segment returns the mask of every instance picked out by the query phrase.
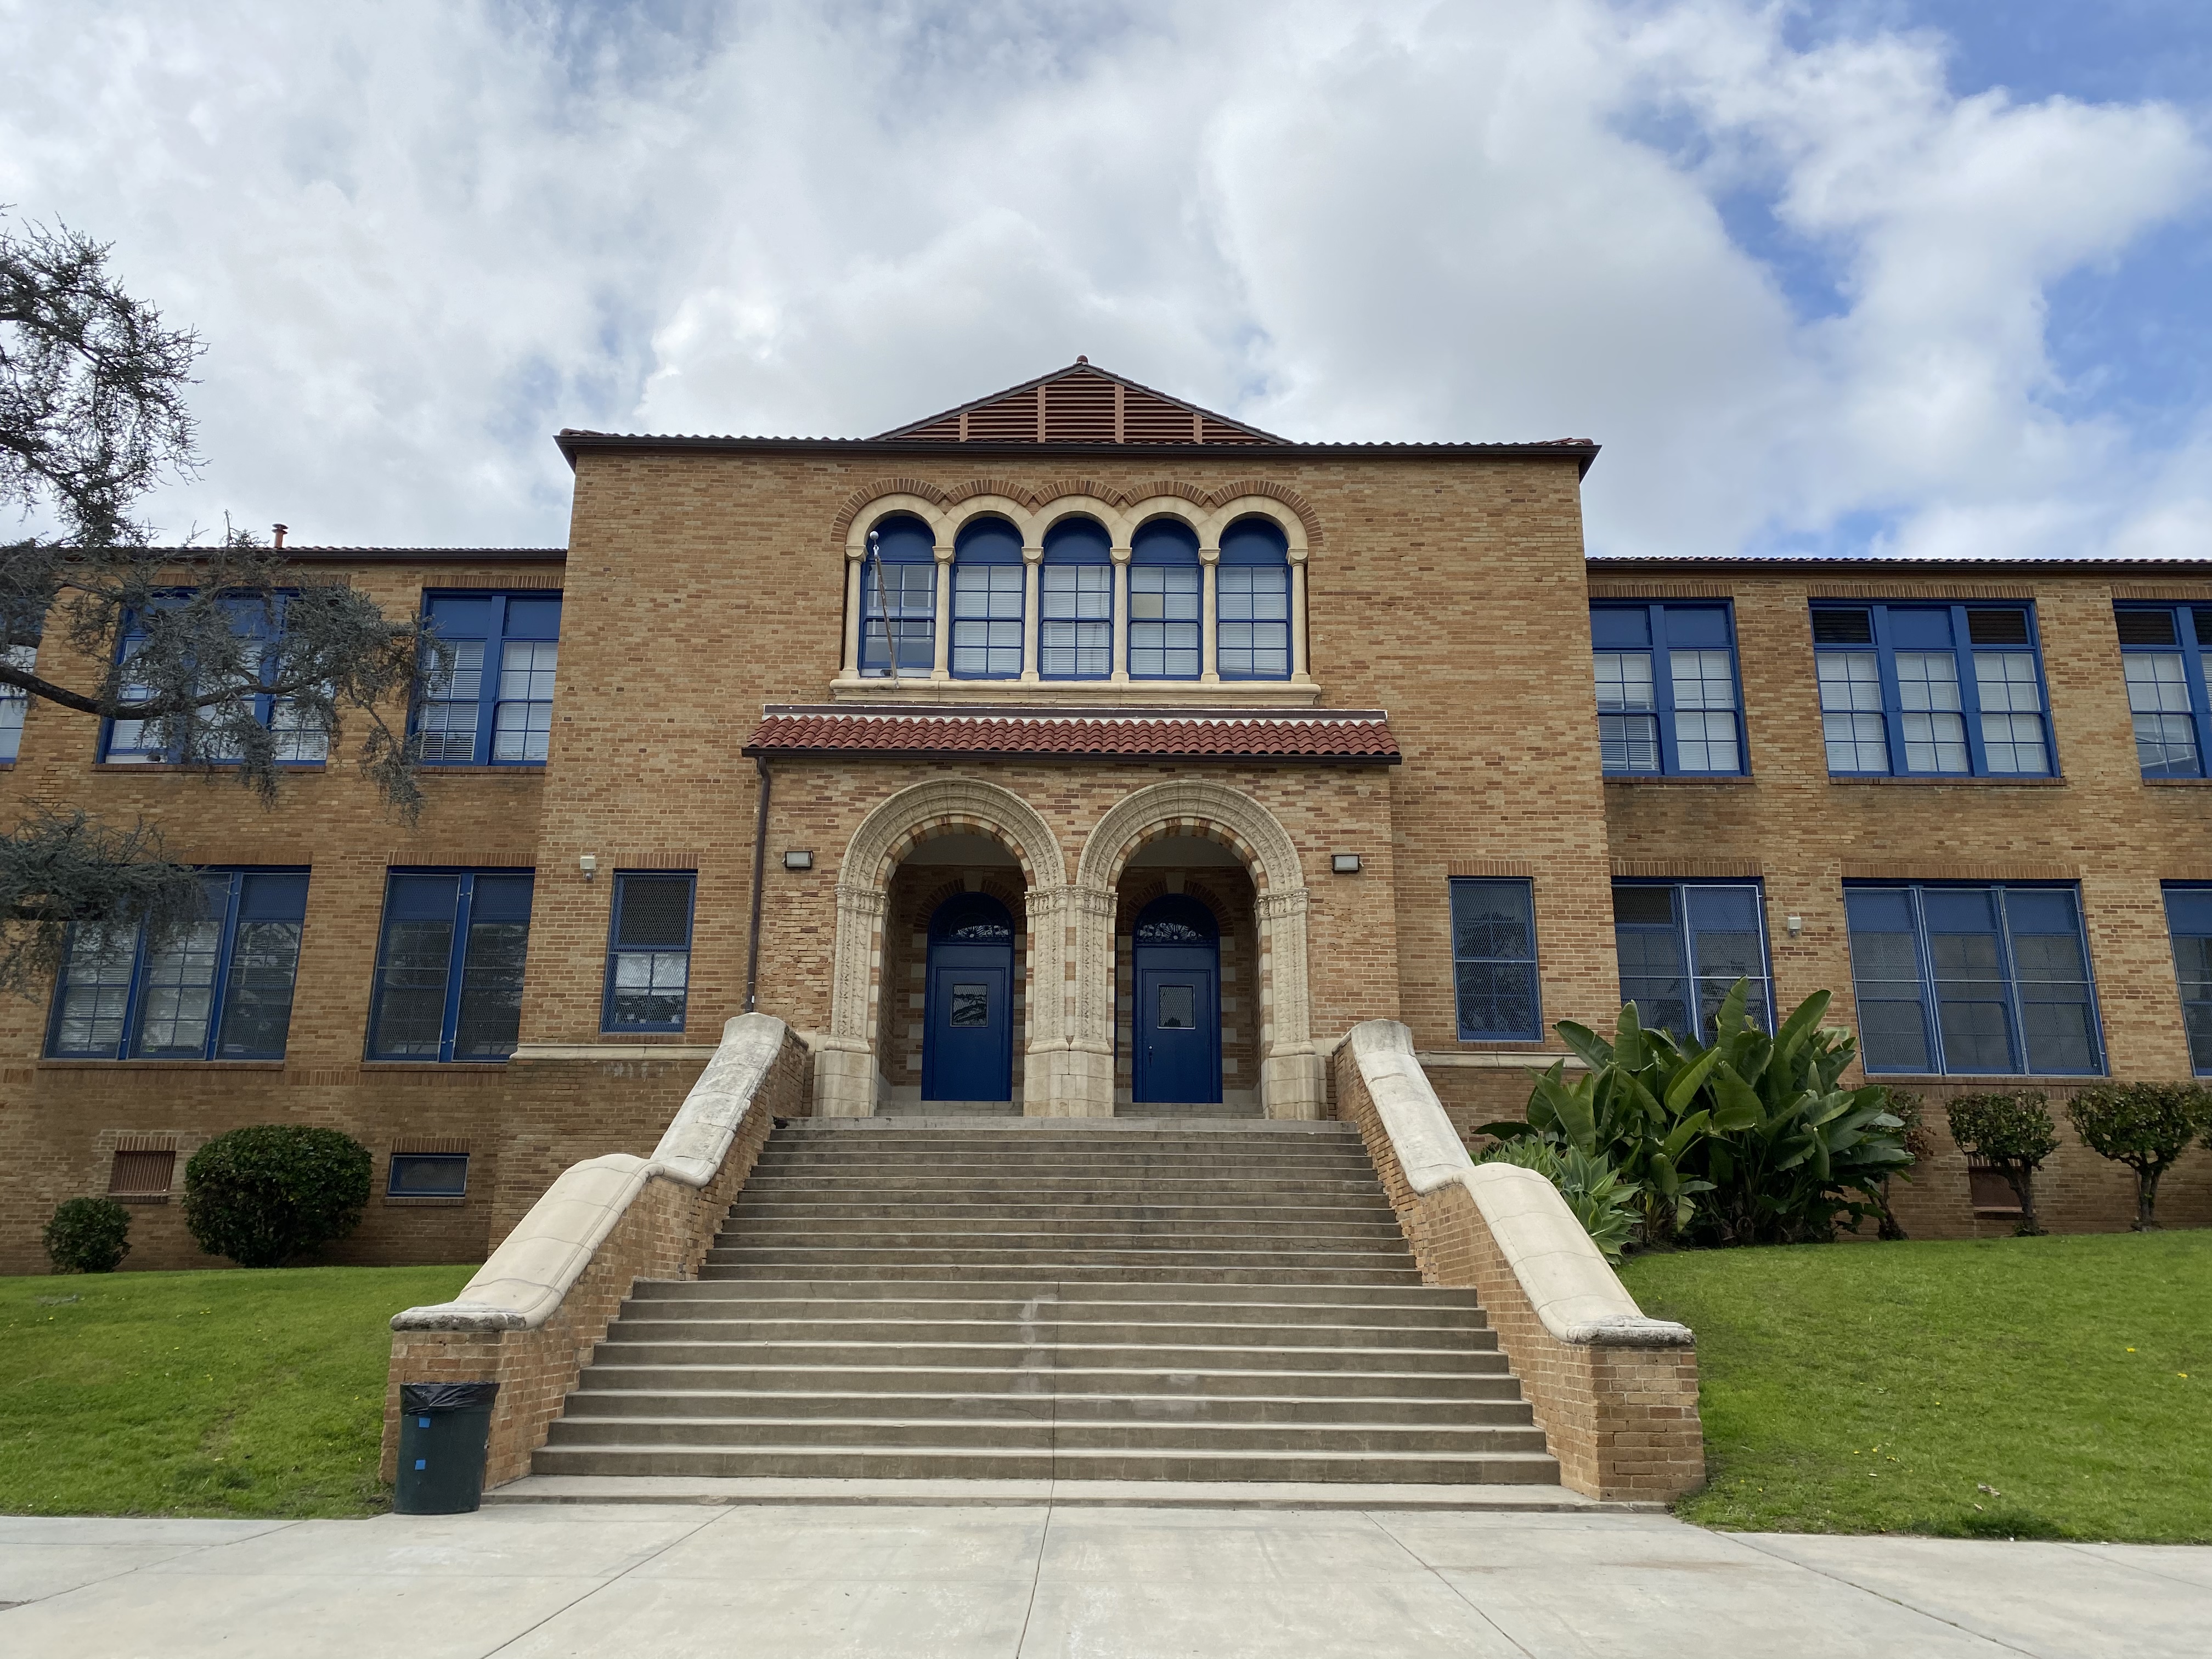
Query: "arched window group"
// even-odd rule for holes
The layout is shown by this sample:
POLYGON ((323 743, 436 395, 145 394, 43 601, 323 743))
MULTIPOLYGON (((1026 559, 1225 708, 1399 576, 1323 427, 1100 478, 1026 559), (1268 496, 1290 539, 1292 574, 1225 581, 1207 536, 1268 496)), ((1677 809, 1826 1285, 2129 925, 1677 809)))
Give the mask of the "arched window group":
POLYGON ((1138 526, 1120 550, 1105 527, 1089 516, 1062 517, 1044 532, 1041 547, 1025 549, 1021 532, 1007 519, 987 514, 962 524, 942 566, 932 527, 915 514, 896 512, 876 522, 858 561, 857 659, 846 667, 863 678, 901 678, 1037 681, 1289 680, 1304 669, 1294 634, 1297 600, 1288 539, 1278 522, 1255 513, 1224 527, 1215 553, 1202 554, 1199 533, 1179 517, 1156 517, 1138 526))

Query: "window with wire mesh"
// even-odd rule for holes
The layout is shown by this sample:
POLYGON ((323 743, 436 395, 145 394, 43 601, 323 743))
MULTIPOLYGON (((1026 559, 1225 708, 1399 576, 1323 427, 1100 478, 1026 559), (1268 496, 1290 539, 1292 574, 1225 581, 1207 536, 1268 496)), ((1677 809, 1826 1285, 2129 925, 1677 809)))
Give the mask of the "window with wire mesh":
POLYGON ((611 1031, 681 1031, 685 1020, 696 878, 694 872, 618 872, 616 877, 602 1026, 611 1031))

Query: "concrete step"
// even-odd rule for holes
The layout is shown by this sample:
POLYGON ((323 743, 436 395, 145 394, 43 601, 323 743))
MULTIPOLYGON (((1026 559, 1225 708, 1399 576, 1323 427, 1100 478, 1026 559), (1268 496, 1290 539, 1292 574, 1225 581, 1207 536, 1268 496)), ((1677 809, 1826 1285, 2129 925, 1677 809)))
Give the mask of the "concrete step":
POLYGON ((1053 1369, 1164 1369, 1224 1373, 1253 1370, 1322 1370, 1341 1376, 1382 1370, 1400 1374, 1470 1372, 1484 1370, 1497 1355, 1488 1349, 1369 1344, 1356 1346, 1226 1344, 1196 1342, 1059 1342, 1046 1352, 1030 1343, 974 1339, 872 1340, 686 1338, 630 1340, 612 1330, 594 1353, 634 1364, 789 1366, 828 1369, 848 1365, 1011 1368, 1050 1358, 1053 1369))
POLYGON ((1100 1222, 1060 1221, 1006 1224, 920 1213, 845 1223, 790 1217, 740 1218, 720 1230, 718 1244, 826 1243, 842 1241, 865 1246, 1054 1249, 1073 1244, 1086 1249, 1126 1248, 1360 1249, 1378 1248, 1404 1252, 1408 1247, 1395 1222, 1179 1223, 1173 1220, 1100 1222))
POLYGON ((535 1455, 532 1472, 540 1474, 647 1476, 659 1474, 720 1477, 791 1476, 852 1479, 1060 1479, 1225 1481, 1355 1480, 1364 1482, 1548 1484, 1556 1482, 1556 1464, 1547 1455, 1525 1452, 1383 1454, 1357 1450, 1207 1452, 1124 1449, 1060 1449, 872 1446, 747 1449, 675 1444, 647 1447, 544 1447, 535 1455))
MULTIPOLYGON (((782 1174, 757 1176, 748 1182, 746 1194, 779 1198, 809 1198, 895 1204, 948 1197, 958 1201, 1081 1201, 1098 1198, 1105 1190, 1096 1179, 1082 1176, 1014 1177, 988 1173, 930 1175, 907 1170, 860 1181, 828 1175, 782 1174)), ((1378 1186, 1370 1178, 1255 1180, 1233 1182, 1206 1179, 1163 1178, 1116 1187, 1110 1190, 1121 1195, 1139 1194, 1152 1202, 1280 1206, 1310 1200, 1365 1202, 1379 1198, 1378 1186)))
POLYGON ((1517 1397, 1457 1399, 1367 1395, 1176 1396, 1006 1392, 775 1391, 721 1388, 635 1389, 593 1384, 589 1381, 570 1398, 569 1411, 591 1418, 742 1417, 908 1419, 1030 1418, 1064 1422, 1304 1424, 1348 1423, 1527 1427, 1533 1420, 1530 1406, 1517 1397))
POLYGON ((1042 1240, 1029 1247, 962 1247, 933 1241, 859 1245, 791 1242, 715 1246, 708 1252, 708 1267, 775 1267, 843 1265, 874 1274, 907 1267, 926 1269, 931 1278, 967 1271, 1030 1267, 1048 1253, 1054 1257, 1054 1276, 1065 1278, 1082 1270, 1139 1270, 1163 1275, 1217 1268, 1284 1274, 1312 1271, 1398 1271, 1419 1278, 1409 1261, 1401 1268, 1391 1252, 1298 1249, 1286 1246, 1270 1250, 1188 1248, 1084 1248, 1080 1241, 1042 1240))
POLYGON ((1460 1370, 1336 1372, 1314 1369, 1242 1370, 1201 1374, 1162 1367, 1063 1365, 1047 1371, 1014 1363, 969 1366, 888 1364, 871 1359, 850 1364, 690 1364, 663 1363, 642 1350, 610 1346, 586 1373, 586 1389, 601 1386, 628 1392, 821 1392, 960 1395, 988 1392, 1042 1400, 1062 1392, 1085 1396, 1110 1395, 1163 1404, 1232 1398, 1310 1399, 1344 1397, 1483 1401, 1521 1398, 1501 1354, 1472 1354, 1460 1370))
POLYGON ((969 1419, 877 1418, 653 1417, 571 1415, 556 1420, 547 1444, 556 1448, 656 1448, 667 1445, 709 1446, 738 1450, 791 1447, 898 1447, 937 1449, 970 1449, 1066 1450, 1130 1449, 1149 1452, 1356 1451, 1385 1454, 1543 1452, 1543 1432, 1530 1425, 1268 1423, 1051 1420, 1014 1415, 969 1419))
MULTIPOLYGON (((1064 1286, 1082 1283, 1133 1286, 1150 1281, 1166 1284, 1200 1282, 1270 1287, 1282 1284, 1287 1270, 1273 1257, 1259 1265, 1214 1266, 1167 1256, 1148 1262, 1137 1252, 1134 1260, 1109 1263, 1028 1260, 999 1263, 952 1261, 941 1254, 879 1252, 865 1262, 848 1262, 831 1252, 789 1249, 751 1252, 732 1249, 713 1252, 701 1271, 700 1282, 817 1276, 845 1268, 875 1280, 940 1281, 950 1276, 973 1275, 979 1282, 1014 1271, 1034 1272, 1064 1286)), ((1401 1267, 1297 1267, 1297 1277, 1305 1285, 1419 1287, 1419 1272, 1409 1263, 1401 1267)))
POLYGON ((896 1300, 907 1303, 985 1298, 1017 1304, 1042 1298, 1077 1308, 1125 1303, 1194 1303, 1219 1308, 1234 1304, 1295 1306, 1347 1304, 1371 1307, 1479 1309, 1478 1295, 1472 1289, 1419 1285, 1369 1286, 1311 1284, 1276 1279, 1257 1284, 1201 1281, 1034 1283, 1018 1279, 945 1279, 883 1280, 797 1277, 719 1280, 637 1280, 631 1300, 714 1298, 723 1300, 896 1300))
POLYGON ((1435 1514, 1664 1513, 1661 1503, 1602 1503, 1554 1484, 1370 1484, 1348 1480, 1189 1482, 1164 1480, 908 1480, 807 1478, 603 1477, 531 1474, 485 1492, 485 1505, 669 1504, 732 1506, 890 1504, 905 1506, 1048 1505, 1060 1509, 1137 1507, 1218 1511, 1282 1510, 1435 1514))
MULTIPOLYGON (((1281 1226, 1290 1224, 1280 1204, 1261 1202, 1104 1202, 948 1195, 914 1204, 912 1212, 935 1218, 1002 1225, 1011 1222, 1158 1222, 1281 1226)), ((790 1194, 764 1187, 741 1198, 729 1212, 732 1224, 782 1219, 817 1220, 838 1224, 891 1220, 880 1200, 823 1193, 790 1194)), ((1296 1220, 1322 1224, 1354 1223, 1399 1229, 1395 1213, 1379 1196, 1364 1200, 1347 1194, 1331 1200, 1302 1202, 1297 1208, 1296 1220)))
POLYGON ((1463 1324, 1369 1325, 1346 1321, 1260 1324, 1199 1320, 1018 1322, 1004 1319, 800 1319, 676 1317, 663 1319, 623 1317, 608 1330, 607 1342, 825 1342, 888 1344, 991 1342, 1051 1351, 1072 1345, 1091 1347, 1117 1344, 1201 1347, 1345 1348, 1383 1342, 1394 1349, 1425 1348, 1455 1351, 1486 1351, 1496 1347, 1495 1332, 1463 1324))
POLYGON ((1249 1329, 1332 1328, 1484 1329, 1487 1318, 1479 1309, 1447 1305, 1392 1305, 1346 1302, 1076 1301, 1042 1297, 1024 1299, 927 1297, 821 1298, 663 1296, 626 1299, 620 1316, 623 1326, 648 1322, 930 1321, 1048 1325, 1060 1330, 1169 1321, 1249 1329))

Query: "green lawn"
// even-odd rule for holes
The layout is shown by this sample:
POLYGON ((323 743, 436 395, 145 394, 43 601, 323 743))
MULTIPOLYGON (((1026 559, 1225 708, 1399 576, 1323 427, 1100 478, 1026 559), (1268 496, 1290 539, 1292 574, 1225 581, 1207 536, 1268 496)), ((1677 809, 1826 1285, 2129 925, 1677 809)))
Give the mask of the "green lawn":
POLYGON ((0 1278, 0 1513, 324 1516, 374 1513, 389 1503, 375 1476, 392 1313, 405 1306, 449 1299, 472 1274, 469 1267, 313 1268, 0 1278))
POLYGON ((2212 1542, 2212 1231, 2157 1234, 1823 1246, 1655 1255, 1632 1260, 1623 1277, 1648 1314, 1688 1322, 1697 1333, 1711 1486, 1677 1506, 1685 1519, 1727 1528, 2212 1542))

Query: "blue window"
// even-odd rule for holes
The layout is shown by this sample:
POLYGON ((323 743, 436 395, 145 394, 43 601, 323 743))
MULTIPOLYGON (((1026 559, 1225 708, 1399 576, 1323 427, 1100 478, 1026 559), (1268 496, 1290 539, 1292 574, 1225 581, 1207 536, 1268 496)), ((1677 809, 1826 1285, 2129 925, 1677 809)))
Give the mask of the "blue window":
POLYGON ((2164 894, 2192 1069, 2198 1075, 2212 1074, 2212 886, 2169 884, 2164 894))
POLYGON ((72 928, 54 1002, 48 1053, 62 1058, 224 1060, 281 1058, 284 1055, 304 920, 308 873, 294 870, 203 871, 204 916, 158 949, 149 945, 143 927, 104 936, 82 926, 72 928))
POLYGON ((2105 1068, 2077 889, 2061 885, 1850 885, 1845 895, 1863 1066, 1869 1073, 2090 1075, 2105 1068))
POLYGON ((1834 775, 2049 775, 2056 770, 2045 713, 2046 706, 2033 611, 2026 605, 1851 605, 1818 604, 1810 612, 1828 768, 1834 775))
POLYGON ((2212 752, 2212 706, 2208 706, 2204 651, 2212 648, 2212 607, 2130 605, 2116 605, 2116 618, 2141 773, 2145 779, 2204 777, 2206 755, 2212 752))
POLYGON ((459 1197, 465 1195, 469 1158, 468 1153, 394 1153, 389 1160, 386 1194, 396 1197, 459 1197))
POLYGON ((518 1040, 533 882, 528 871, 422 871, 390 873, 372 1002, 368 1054, 370 1059, 432 1061, 500 1061, 513 1053, 518 1040))
POLYGON ((1761 890, 1757 883, 1685 883, 1616 881, 1612 890, 1622 1001, 1635 1004, 1641 1024, 1709 1042, 1715 1037, 1714 1015, 1738 979, 1750 981, 1745 1012, 1760 1028, 1771 1030, 1771 985, 1761 890))
POLYGON ((1453 959, 1458 1034, 1460 1041, 1534 1041, 1541 1036, 1541 1018, 1531 883, 1527 879, 1482 880, 1454 878, 1450 883, 1453 959))
POLYGON ((1741 775, 1745 746, 1730 613, 1726 605, 1604 604, 1592 606, 1591 616, 1602 772, 1609 775, 1741 775))
POLYGON ((957 538, 953 572, 953 614, 950 668, 957 678, 1001 678, 1019 677, 1023 665, 1025 577, 1019 533, 1009 524, 995 518, 975 520, 963 526, 957 538))
POLYGON ((860 672, 864 678, 890 677, 895 649, 898 674, 927 677, 934 668, 936 576, 933 532, 919 518, 901 514, 883 520, 872 534, 874 556, 863 563, 860 672))
POLYGON ((1112 670, 1114 583, 1109 540, 1105 531, 1093 521, 1080 518, 1060 520, 1045 534, 1041 574, 1039 665, 1041 678, 1049 680, 1103 679, 1112 670))
MULTIPOLYGON (((15 687, 0 685, 0 761, 13 762, 19 757, 21 740, 28 701, 28 694, 15 687)), ((0 659, 9 665, 28 673, 35 668, 38 646, 30 644, 0 647, 0 659)))
POLYGON ((548 755, 561 615, 561 595, 543 593, 436 592, 425 595, 425 620, 455 652, 451 664, 428 687, 416 720, 423 763, 434 765, 543 765, 548 755))
POLYGON ((1200 675, 1201 574, 1197 536, 1178 520, 1160 519, 1141 526, 1133 538, 1130 572, 1128 667, 1132 678, 1196 678, 1200 675))
MULTIPOLYGON (((122 720, 105 723, 101 758, 115 764, 197 762, 221 764, 239 761, 240 754, 223 749, 222 739, 197 720, 188 744, 179 721, 122 720)), ((249 696, 253 719, 274 733, 279 763, 319 765, 327 758, 327 732, 309 724, 295 702, 264 693, 249 696)), ((224 600, 234 631, 247 641, 258 643, 259 674, 264 683, 280 669, 283 616, 291 595, 280 592, 265 600, 258 595, 224 600)), ((153 616, 137 611, 127 617, 118 644, 118 660, 125 665, 119 695, 130 702, 154 697, 155 687, 131 678, 129 663, 154 641, 160 612, 186 597, 179 593, 173 600, 155 600, 153 616)), ((250 670, 257 653, 249 642, 246 655, 250 670)))
POLYGON ((680 1031, 684 1026, 696 879, 694 872, 625 872, 616 875, 603 1007, 603 1029, 609 1030, 680 1031))
POLYGON ((1285 679, 1291 672, 1290 629, 1290 573, 1286 538, 1271 520, 1253 516, 1236 521, 1222 534, 1217 576, 1217 670, 1224 679, 1285 679))

